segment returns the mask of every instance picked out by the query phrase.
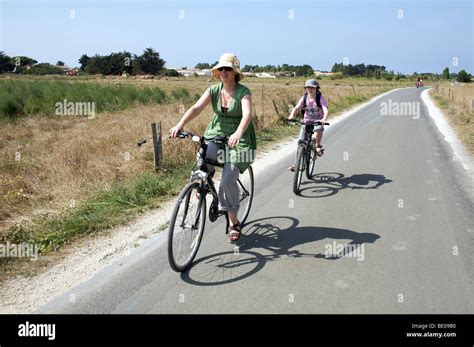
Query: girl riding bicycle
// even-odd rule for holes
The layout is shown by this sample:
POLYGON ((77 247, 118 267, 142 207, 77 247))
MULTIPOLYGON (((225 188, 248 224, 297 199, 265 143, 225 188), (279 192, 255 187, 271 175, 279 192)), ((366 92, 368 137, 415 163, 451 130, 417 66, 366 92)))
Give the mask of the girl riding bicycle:
MULTIPOLYGON (((328 116, 328 105, 326 99, 321 95, 319 83, 314 79, 310 79, 305 82, 305 94, 300 99, 297 104, 292 110, 288 118, 289 120, 293 119, 302 108, 304 112, 304 122, 313 122, 319 120, 324 123, 328 116)), ((315 127, 316 137, 316 152, 319 157, 324 153, 324 149, 321 144, 324 128, 323 124, 315 127)), ((305 126, 302 126, 299 134, 298 141, 303 140, 305 133, 305 126)), ((288 170, 293 171, 295 170, 295 164, 288 166, 288 170)))
POLYGON ((229 220, 229 241, 237 241, 241 235, 241 227, 236 215, 239 209, 239 190, 237 182, 240 173, 244 172, 250 165, 255 157, 256 143, 256 136, 252 121, 252 101, 250 89, 239 83, 244 77, 240 70, 240 62, 235 54, 227 53, 221 56, 217 65, 212 68, 213 76, 222 82, 210 86, 196 103, 187 111, 181 119, 170 131, 171 138, 175 138, 188 122, 197 117, 208 104, 212 103, 214 115, 205 132, 204 137, 212 137, 223 135, 228 137, 228 150, 223 157, 219 153, 220 149, 215 143, 209 142, 206 157, 213 160, 224 157, 225 159, 219 190, 220 210, 227 211, 229 220))

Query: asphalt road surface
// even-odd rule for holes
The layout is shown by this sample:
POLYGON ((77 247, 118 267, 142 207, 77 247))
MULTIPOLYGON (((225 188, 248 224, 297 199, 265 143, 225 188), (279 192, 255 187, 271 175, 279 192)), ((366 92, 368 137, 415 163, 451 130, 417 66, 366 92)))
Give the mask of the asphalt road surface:
POLYGON ((292 174, 286 170, 294 155, 283 157, 275 156, 274 164, 256 178, 256 192, 251 213, 238 249, 227 241, 222 218, 215 223, 209 222, 199 251, 191 269, 183 275, 172 271, 168 264, 165 232, 125 259, 100 272, 90 280, 52 300, 37 312, 52 313, 474 313, 473 274, 473 199, 468 187, 472 180, 456 161, 450 148, 436 128, 420 98, 421 89, 412 88, 395 91, 368 105, 347 119, 327 128, 323 142, 327 152, 316 164, 316 176, 311 180, 303 178, 301 196, 292 193, 292 174), (414 106, 408 115, 397 115, 394 107, 414 106))

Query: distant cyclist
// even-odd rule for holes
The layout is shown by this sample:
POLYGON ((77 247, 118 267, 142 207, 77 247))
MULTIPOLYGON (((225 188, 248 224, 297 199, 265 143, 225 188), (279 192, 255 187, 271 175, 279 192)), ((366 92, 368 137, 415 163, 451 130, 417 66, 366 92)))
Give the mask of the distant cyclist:
MULTIPOLYGON (((312 122, 317 121, 326 122, 328 115, 328 104, 325 98, 322 96, 319 83, 314 79, 310 79, 305 82, 305 94, 300 99, 297 104, 292 110, 288 119, 292 120, 300 110, 303 110, 304 118, 304 122, 312 122)), ((324 149, 321 143, 323 135, 324 125, 315 126, 316 138, 316 152, 319 157, 324 153, 324 149)), ((305 130, 305 126, 302 126, 299 135, 298 141, 304 140, 305 130)), ((295 170, 295 164, 288 167, 288 170, 293 171, 295 170)))
POLYGON ((417 89, 419 87, 423 87, 423 81, 419 76, 417 79, 416 85, 417 89))

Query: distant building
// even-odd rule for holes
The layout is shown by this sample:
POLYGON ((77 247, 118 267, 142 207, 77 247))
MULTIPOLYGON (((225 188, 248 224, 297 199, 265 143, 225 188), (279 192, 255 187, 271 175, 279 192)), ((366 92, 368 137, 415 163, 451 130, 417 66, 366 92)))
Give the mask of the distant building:
POLYGON ((322 71, 316 70, 314 73, 315 76, 330 76, 335 74, 332 72, 322 71))
POLYGON ((294 77, 296 76, 296 72, 278 72, 276 73, 277 77, 294 77))
POLYGON ((266 72, 262 72, 260 73, 256 73, 255 76, 261 78, 275 78, 277 77, 273 74, 271 74, 266 72))
POLYGON ((194 69, 198 71, 195 73, 199 76, 212 76, 212 74, 211 69, 204 69, 200 70, 198 69, 194 69))
POLYGON ((186 77, 199 76, 212 76, 212 74, 211 69, 201 69, 191 68, 187 69, 177 68, 171 68, 173 67, 167 69, 171 69, 176 70, 180 76, 186 77))

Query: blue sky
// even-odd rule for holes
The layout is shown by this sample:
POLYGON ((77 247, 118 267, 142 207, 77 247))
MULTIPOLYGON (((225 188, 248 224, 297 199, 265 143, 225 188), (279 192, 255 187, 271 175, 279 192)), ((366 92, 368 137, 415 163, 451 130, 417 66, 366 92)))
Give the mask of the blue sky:
POLYGON ((60 59, 70 66, 79 66, 77 61, 82 54, 106 54, 125 50, 139 55, 147 47, 154 47, 170 67, 194 66, 198 62, 215 62, 222 53, 231 52, 238 54, 242 64, 276 65, 285 63, 294 65, 309 64, 315 69, 330 70, 335 62, 361 63, 385 65, 387 69, 405 73, 420 72, 440 72, 447 66, 452 73, 464 69, 474 74, 474 0, 453 1, 423 0, 391 1, 387 0, 333 1, 281 0, 239 1, 189 0, 185 1, 157 0, 61 0, 0 0, 0 49, 11 56, 26 55, 43 62, 55 63, 60 59))

